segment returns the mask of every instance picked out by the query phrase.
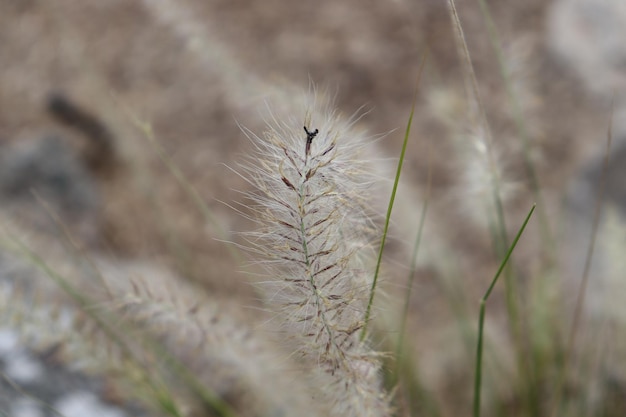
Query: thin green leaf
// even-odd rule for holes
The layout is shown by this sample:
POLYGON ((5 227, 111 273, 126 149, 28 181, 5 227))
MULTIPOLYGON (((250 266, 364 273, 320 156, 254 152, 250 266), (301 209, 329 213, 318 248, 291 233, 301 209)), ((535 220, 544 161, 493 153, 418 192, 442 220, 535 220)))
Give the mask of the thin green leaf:
POLYGON ((474 390, 473 417, 480 417, 481 388, 482 378, 483 339, 486 303, 497 281, 505 267, 530 219, 536 207, 534 203, 506 254, 501 264, 485 294, 481 300, 480 305, 480 310, 478 332, 478 339, 476 353, 475 379, 474 390))
POLYGON ((364 325, 360 336, 362 341, 365 338, 370 317, 380 270, 384 248, 389 227, 391 215, 399 182, 405 156, 415 110, 415 106, 417 98, 417 94, 419 83, 426 61, 426 53, 424 53, 418 72, 416 87, 414 94, 413 101, 405 134, 392 191, 385 220, 385 224, 380 246, 378 256, 376 268, 370 291, 369 299, 364 318, 364 325))

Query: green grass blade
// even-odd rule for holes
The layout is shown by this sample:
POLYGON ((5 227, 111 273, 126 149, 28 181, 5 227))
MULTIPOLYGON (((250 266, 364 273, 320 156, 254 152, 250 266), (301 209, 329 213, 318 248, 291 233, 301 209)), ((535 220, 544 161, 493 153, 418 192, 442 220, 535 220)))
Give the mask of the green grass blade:
POLYGON ((422 383, 419 375, 417 375, 417 360, 411 357, 410 353, 406 353, 405 344, 406 328, 411 294, 416 272, 418 255, 423 233, 432 182, 432 169, 430 147, 429 145, 428 152, 428 168, 426 192, 420 215, 417 234, 414 245, 410 265, 410 269, 407 278, 407 286, 401 320, 400 330, 396 346, 396 357, 394 370, 395 374, 395 383, 401 379, 404 381, 406 396, 408 403, 407 407, 412 416, 418 412, 418 407, 426 411, 427 415, 434 417, 439 417, 441 413, 435 399, 430 395, 422 383))
POLYGON ((422 237, 428 205, 432 180, 432 166, 430 158, 430 148, 429 146, 428 159, 427 187, 425 197, 423 204, 419 222, 418 230, 413 250, 409 273, 407 279, 407 287, 405 295, 404 305, 402 315, 402 320, 397 345, 397 353, 398 363, 401 363, 400 359, 402 355, 406 330, 406 326, 411 294, 417 266, 418 254, 422 237))
POLYGON ((364 325, 360 335, 361 341, 365 339, 368 324, 370 317, 380 270, 384 248, 389 227, 391 215, 399 182, 405 156, 415 110, 415 106, 417 98, 417 94, 419 83, 426 61, 426 53, 424 53, 418 72, 417 81, 409 118, 405 132, 404 139, 395 177, 394 183, 386 215, 384 229, 379 250, 377 262, 374 277, 371 288, 368 302, 364 318, 364 325))
POLYGON ((478 333, 478 339, 476 353, 476 359, 473 408, 473 417, 480 417, 480 410, 482 374, 483 342, 484 323, 486 303, 497 281, 504 269, 509 259, 528 223, 536 207, 534 203, 523 223, 500 265, 500 266, 480 303, 480 309, 478 333))

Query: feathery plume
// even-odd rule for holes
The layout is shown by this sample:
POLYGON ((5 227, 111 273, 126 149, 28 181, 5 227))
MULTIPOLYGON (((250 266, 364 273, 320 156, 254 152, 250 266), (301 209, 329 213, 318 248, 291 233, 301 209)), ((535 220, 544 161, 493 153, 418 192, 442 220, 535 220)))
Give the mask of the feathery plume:
MULTIPOLYGON (((141 268, 130 278, 112 272, 106 274, 116 295, 112 308, 130 323, 149 331, 166 348, 168 356, 191 373, 174 372, 173 382, 190 375, 194 381, 185 381, 182 388, 194 388, 191 383, 199 385, 200 390, 214 395, 231 409, 232 413, 217 414, 256 417, 297 414, 304 408, 312 417, 326 414, 308 398, 308 385, 297 379, 287 368, 293 365, 283 360, 279 349, 247 325, 232 303, 210 297, 200 290, 158 270, 141 268)), ((202 410, 192 401, 188 401, 191 409, 202 410)), ((170 387, 178 388, 172 382, 168 381, 170 387)))
POLYGON ((315 101, 306 107, 304 121, 273 116, 263 139, 247 131, 256 151, 250 164, 242 167, 255 190, 249 194, 254 220, 260 224, 260 231, 247 233, 248 249, 266 260, 263 264, 272 280, 265 282, 270 308, 279 313, 281 326, 298 351, 319 372, 320 378, 330 378, 320 385, 322 399, 330 403, 334 416, 384 416, 390 413, 387 396, 383 393, 380 381, 378 355, 359 339, 371 279, 363 264, 363 256, 369 248, 373 230, 366 203, 368 189, 373 185, 365 161, 358 158, 365 143, 364 138, 353 130, 354 121, 346 121, 332 111, 321 109, 315 101))

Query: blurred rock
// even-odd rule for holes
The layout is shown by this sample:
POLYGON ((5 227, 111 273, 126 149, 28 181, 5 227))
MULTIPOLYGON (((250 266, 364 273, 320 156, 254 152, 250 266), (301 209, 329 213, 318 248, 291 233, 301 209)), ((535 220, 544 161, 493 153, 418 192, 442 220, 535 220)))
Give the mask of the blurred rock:
POLYGON ((55 232, 58 228, 45 206, 78 236, 83 242, 93 242, 97 239, 99 218, 100 196, 97 185, 92 175, 70 146, 57 136, 44 136, 40 138, 17 141, 0 148, 0 200, 3 210, 7 210, 10 216, 35 228, 39 231, 55 232))
POLYGON ((592 237, 595 212, 600 207, 594 251, 589 273, 585 304, 585 309, 592 318, 616 320, 619 326, 626 326, 626 307, 623 302, 626 291, 625 273, 626 269, 626 260, 624 256, 626 249, 626 137, 614 142, 615 148, 611 149, 608 164, 605 168, 605 155, 601 154, 591 157, 588 163, 572 181, 567 191, 564 224, 563 256, 566 288, 573 307, 584 271, 587 255, 592 237), (602 196, 601 206, 597 205, 602 196))
POLYGON ((3 376, 0 380, 0 409, 14 417, 27 416, 54 417, 59 415, 88 417, 97 416, 119 417, 132 416, 147 416, 147 413, 135 404, 111 404, 103 400, 106 389, 103 379, 88 376, 58 363, 42 355, 33 354, 21 345, 16 331, 0 327, 0 370, 3 376), (34 367, 38 369, 37 374, 25 378, 27 370, 34 367), (28 364, 23 363, 27 357, 28 364))
MULTIPOLYGON (((590 317, 618 319, 626 325, 626 312, 621 312, 621 303, 611 302, 615 294, 626 294, 626 285, 621 284, 624 272, 618 268, 626 248, 626 42, 626 2, 622 0, 555 0, 549 12, 547 20, 548 44, 570 71, 576 75, 586 90, 602 101, 614 99, 614 115, 612 121, 613 142, 605 177, 606 136, 589 137, 587 132, 581 133, 581 143, 585 143, 585 152, 581 154, 580 168, 570 181, 566 191, 565 206, 565 216, 563 220, 563 265, 566 299, 571 301, 569 307, 573 308, 584 272, 588 250, 592 237, 593 221, 601 190, 603 195, 595 248, 589 272, 589 280, 586 295, 585 308, 590 317)), ((610 109, 607 105, 606 112, 608 124, 610 109)))
POLYGON ((626 3, 622 0, 556 0, 548 15, 548 40, 552 48, 581 80, 590 91, 610 98, 615 93, 618 98, 626 94, 626 29, 626 3))
POLYGON ((626 243, 626 138, 623 134, 618 136, 611 151, 608 166, 603 153, 592 156, 572 181, 567 191, 562 229, 562 298, 565 302, 565 317, 572 318, 582 289, 584 296, 580 320, 577 325, 578 343, 581 351, 598 361, 588 380, 588 386, 593 387, 594 393, 590 397, 593 410, 623 410, 623 395, 626 389, 626 331, 626 306, 624 302, 626 295, 626 243), (593 254, 587 272, 586 267, 591 242, 594 241, 593 254), (599 207, 597 231, 594 231, 594 221, 599 207), (587 280, 583 287, 583 279, 587 280))

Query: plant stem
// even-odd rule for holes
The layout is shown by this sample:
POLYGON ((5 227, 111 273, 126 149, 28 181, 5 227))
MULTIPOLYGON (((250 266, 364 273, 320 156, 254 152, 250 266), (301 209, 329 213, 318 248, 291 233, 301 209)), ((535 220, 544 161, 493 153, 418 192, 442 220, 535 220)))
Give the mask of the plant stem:
POLYGON ((480 309, 478 333, 478 338, 476 354, 476 360, 473 409, 473 417, 480 417, 480 412, 482 373, 483 343, 484 322, 486 307, 486 303, 497 281, 505 267, 530 219, 536 207, 534 203, 525 220, 508 250, 488 289, 480 302, 480 309))

